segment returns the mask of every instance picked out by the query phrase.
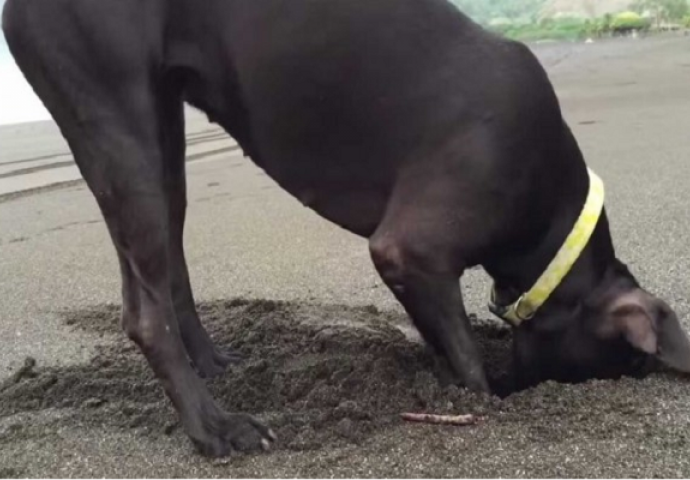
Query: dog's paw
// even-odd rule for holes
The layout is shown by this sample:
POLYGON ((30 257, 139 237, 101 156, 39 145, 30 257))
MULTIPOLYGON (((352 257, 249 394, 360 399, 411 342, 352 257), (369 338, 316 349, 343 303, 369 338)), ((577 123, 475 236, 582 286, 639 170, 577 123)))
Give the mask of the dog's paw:
POLYGON ((505 375, 494 377, 489 377, 489 382, 491 393, 498 398, 503 399, 509 396, 515 392, 517 388, 517 384, 515 378, 506 374, 505 375))
POLYGON ((215 416, 210 424, 207 423, 203 435, 189 435, 198 452, 206 457, 223 457, 228 455, 233 451, 246 452, 260 450, 268 450, 273 442, 277 440, 275 433, 269 428, 250 415, 244 414, 221 414, 215 416))
POLYGON ((212 378, 220 376, 226 372, 227 368, 231 365, 240 363, 243 359, 241 355, 229 349, 222 351, 212 345, 209 349, 203 352, 199 352, 192 356, 191 361, 194 368, 202 378, 212 378))

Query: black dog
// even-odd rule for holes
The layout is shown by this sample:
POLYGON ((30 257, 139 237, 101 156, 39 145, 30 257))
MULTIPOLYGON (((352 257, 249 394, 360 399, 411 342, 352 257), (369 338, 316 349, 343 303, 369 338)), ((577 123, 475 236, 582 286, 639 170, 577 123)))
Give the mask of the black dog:
POLYGON ((670 307, 641 289, 615 255, 596 175, 590 176, 577 144, 562 117, 558 100, 544 70, 526 47, 487 33, 443 0, 7 0, 2 25, 16 61, 60 127, 105 218, 120 261, 123 286, 123 327, 146 357, 178 411, 185 430, 202 453, 214 455, 269 445, 273 432, 249 415, 224 413, 216 405, 200 376, 219 375, 235 357, 214 347, 196 313, 182 246, 186 201, 183 102, 199 108, 236 138, 248 156, 289 192, 325 218, 370 240, 371 255, 380 275, 411 316, 424 338, 445 358, 460 382, 473 390, 490 391, 465 311, 458 281, 465 269, 481 264, 496 281, 493 310, 515 324, 516 368, 524 387, 547 377, 568 380, 615 376, 637 371, 649 358, 658 358, 679 370, 690 371, 690 345, 670 307), (560 252, 574 257, 560 265, 548 266, 560 252), (545 271, 555 282, 537 281, 545 271))

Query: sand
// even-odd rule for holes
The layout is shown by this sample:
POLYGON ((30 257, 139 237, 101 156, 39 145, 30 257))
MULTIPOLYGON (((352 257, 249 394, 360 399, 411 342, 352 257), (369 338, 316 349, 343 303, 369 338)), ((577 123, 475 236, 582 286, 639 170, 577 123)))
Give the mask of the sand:
MULTIPOLYGON (((281 437, 270 453, 236 455, 217 462, 196 455, 143 359, 118 330, 118 274, 111 246, 88 192, 78 185, 7 198, 0 202, 0 219, 13 227, 0 232, 0 327, 4 344, 0 360, 0 476, 233 477, 353 476, 414 477, 554 476, 687 477, 690 473, 687 451, 690 434, 688 380, 660 371, 643 380, 594 381, 579 385, 548 383, 503 399, 474 395, 447 383, 407 320, 370 268, 364 243, 310 215, 251 166, 190 164, 190 229, 186 241, 202 319, 217 342, 243 352, 245 361, 208 385, 225 409, 252 413, 271 425, 281 437), (473 414, 483 418, 477 425, 461 427, 408 424, 398 418, 402 411, 473 414)), ((566 113, 591 163, 607 182, 614 238, 621 254, 644 284, 670 301, 688 327, 690 281, 687 207, 690 202, 687 127, 690 104, 687 88, 690 40, 669 37, 640 41, 619 41, 592 45, 547 45, 535 47, 555 82, 566 113)), ((486 278, 472 271, 464 282, 467 301, 490 375, 502 375, 509 361, 510 331, 485 313, 486 278)))
MULTIPOLYGON (((683 382, 668 374, 643 382, 628 379, 571 386, 550 382, 503 399, 472 394, 444 381, 444 373, 411 330, 405 317, 395 312, 381 312, 375 307, 322 306, 311 304, 237 299, 200 305, 203 321, 217 340, 241 353, 245 360, 222 377, 209 382, 213 393, 228 410, 252 413, 271 425, 280 437, 271 454, 241 455, 218 462, 196 456, 186 459, 207 476, 274 476, 278 472, 261 469, 264 458, 297 455, 296 465, 285 465, 284 474, 321 477, 334 475, 423 476, 510 475, 517 459, 502 465, 505 453, 494 449, 507 446, 530 459, 525 474, 549 476, 557 466, 565 476, 577 473, 567 465, 578 460, 578 456, 597 453, 592 447, 625 438, 681 456, 687 448, 686 427, 669 424, 657 414, 669 408, 669 401, 682 400, 683 382), (482 419, 477 425, 462 427, 407 426, 399 417, 401 412, 470 413, 482 419), (408 466, 404 457, 361 471, 356 461, 359 451, 385 459, 396 446, 390 436, 410 449, 434 451, 428 461, 408 466), (352 451, 353 461, 306 462, 311 456, 332 458, 333 452, 352 451), (563 458, 553 454, 572 448, 563 458)), ((6 418, 0 431, 0 445, 10 449, 33 438, 37 449, 62 441, 60 431, 71 429, 124 431, 131 435, 189 446, 168 403, 162 398, 161 389, 132 345, 123 339, 117 327, 119 307, 108 305, 83 311, 64 313, 64 322, 72 328, 85 329, 110 339, 87 364, 70 367, 40 366, 32 358, 0 387, 0 416, 6 418), (37 425, 30 418, 41 413, 45 419, 37 425)), ((490 376, 503 375, 509 360, 510 331, 500 324, 473 319, 490 376)), ((684 472, 685 461, 668 465, 650 464, 640 471, 648 476, 676 476, 684 472)), ((0 473, 9 476, 31 475, 31 468, 5 467, 0 473)), ((618 471, 592 464, 587 471, 606 475, 618 471)), ((632 452, 611 453, 621 461, 634 462, 632 452)), ((159 474, 140 470, 145 475, 159 474)))

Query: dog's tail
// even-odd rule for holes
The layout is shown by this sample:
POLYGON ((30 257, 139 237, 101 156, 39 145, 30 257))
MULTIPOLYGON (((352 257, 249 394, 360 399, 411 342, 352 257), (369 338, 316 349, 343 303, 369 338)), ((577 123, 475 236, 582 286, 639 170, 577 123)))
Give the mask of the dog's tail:
POLYGON ((1 23, 3 32, 7 40, 10 44, 14 43, 13 38, 16 38, 17 33, 20 31, 19 24, 21 16, 19 10, 21 1, 11 0, 7 0, 2 11, 2 21, 1 23))
POLYGON ((45 93, 51 89, 45 87, 54 77, 61 75, 60 66, 56 60, 56 52, 62 48, 59 35, 55 35, 55 31, 60 30, 60 23, 64 16, 64 11, 60 15, 59 5, 65 2, 50 0, 7 0, 2 12, 2 28, 12 57, 27 81, 45 107, 52 113, 53 96, 45 93), (53 71, 48 71, 52 67, 53 71))
POLYGON ((2 11, 2 29, 11 51, 16 51, 24 43, 27 35, 31 35, 31 25, 28 21, 29 14, 29 10, 35 6, 31 0, 7 0, 2 11))
MULTIPOLYGON (((50 47, 47 37, 48 32, 42 32, 41 25, 46 23, 46 19, 52 18, 49 11, 44 11, 46 7, 51 8, 49 2, 29 0, 7 0, 2 11, 2 29, 10 51, 15 61, 28 81, 30 76, 28 72, 39 69, 43 52, 50 47)), ((35 88, 34 83, 30 81, 31 86, 35 88)))

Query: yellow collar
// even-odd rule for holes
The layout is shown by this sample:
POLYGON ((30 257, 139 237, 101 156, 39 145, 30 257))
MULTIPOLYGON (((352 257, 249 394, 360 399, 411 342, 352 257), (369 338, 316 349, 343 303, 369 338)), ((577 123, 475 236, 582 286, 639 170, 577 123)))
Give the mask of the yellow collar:
POLYGON ((528 292, 520 296, 516 302, 506 306, 498 305, 495 301, 495 288, 492 288, 489 306, 490 311, 515 327, 519 326, 522 322, 533 318, 539 308, 543 305, 569 272, 585 248, 597 224, 603 210, 604 196, 604 186, 602 181, 593 171, 588 168, 590 183, 588 196, 579 218, 562 246, 546 269, 528 292))

